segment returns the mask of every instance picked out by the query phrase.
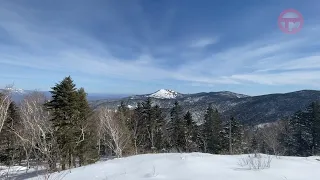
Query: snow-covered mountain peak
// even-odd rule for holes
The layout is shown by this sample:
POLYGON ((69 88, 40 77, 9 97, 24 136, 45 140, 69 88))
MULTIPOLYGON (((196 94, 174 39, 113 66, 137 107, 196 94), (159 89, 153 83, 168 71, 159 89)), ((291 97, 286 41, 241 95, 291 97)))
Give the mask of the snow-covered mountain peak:
POLYGON ((175 91, 166 89, 161 89, 157 91, 156 92, 149 95, 147 96, 150 97, 162 99, 173 99, 175 98, 180 94, 176 92, 175 91))

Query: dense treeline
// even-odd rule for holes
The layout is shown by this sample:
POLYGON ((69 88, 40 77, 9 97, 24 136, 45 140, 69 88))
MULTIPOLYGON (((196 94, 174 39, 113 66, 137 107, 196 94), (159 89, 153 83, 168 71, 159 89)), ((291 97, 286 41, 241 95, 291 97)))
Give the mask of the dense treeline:
POLYGON ((198 124, 194 121, 192 113, 184 111, 177 100, 170 112, 170 119, 165 119, 167 117, 159 106, 154 104, 150 98, 140 103, 133 109, 129 109, 127 105, 123 103, 115 110, 104 107, 97 109, 91 109, 87 100, 84 88, 78 89, 70 77, 67 77, 51 89, 52 99, 46 99, 44 95, 38 92, 29 93, 20 104, 15 104, 10 98, 10 93, 4 91, 0 95, 0 163, 8 165, 21 164, 28 166, 44 166, 50 171, 62 170, 93 163, 103 156, 115 156, 119 157, 136 154, 149 153, 180 152, 201 152, 217 154, 264 153, 279 155, 308 156, 320 154, 320 104, 315 102, 305 109, 298 112, 290 118, 273 123, 256 126, 244 125, 232 116, 227 121, 223 121, 217 109, 210 105, 208 106, 202 123, 198 124))

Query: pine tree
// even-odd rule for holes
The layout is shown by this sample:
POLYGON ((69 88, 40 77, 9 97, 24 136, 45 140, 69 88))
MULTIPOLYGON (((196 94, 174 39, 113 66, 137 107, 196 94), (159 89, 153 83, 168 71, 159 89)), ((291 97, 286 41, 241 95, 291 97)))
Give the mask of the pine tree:
POLYGON ((155 125, 154 129, 155 128, 154 140, 155 142, 155 150, 159 152, 161 150, 165 149, 167 145, 167 144, 166 140, 164 136, 165 126, 165 120, 163 116, 162 110, 161 110, 160 106, 157 105, 153 107, 153 116, 155 125))
POLYGON ((258 135, 257 130, 254 130, 251 138, 250 146, 249 150, 250 148, 250 153, 255 153, 259 152, 259 148, 258 135))
POLYGON ((305 109, 307 110, 301 111, 301 110, 295 113, 293 117, 289 120, 288 127, 288 134, 282 135, 281 142, 286 148, 288 155, 307 156, 314 155, 319 153, 320 137, 320 108, 319 103, 314 102, 305 109))
POLYGON ((61 164, 63 171, 66 167, 66 164, 69 163, 69 168, 73 167, 74 158, 75 154, 76 140, 75 142, 74 134, 76 134, 76 125, 77 119, 79 114, 77 105, 78 99, 78 93, 74 83, 70 76, 68 76, 59 83, 54 87, 52 87, 52 91, 50 91, 52 95, 52 100, 46 103, 48 109, 52 111, 52 120, 55 132, 54 131, 54 135, 57 139, 58 146, 61 153, 61 164))
POLYGON ((228 123, 225 125, 224 130, 225 137, 228 141, 229 147, 229 153, 231 154, 242 153, 243 151, 242 146, 243 148, 243 127, 239 121, 233 117, 231 117, 228 123))
POLYGON ((161 109, 158 105, 152 106, 151 98, 147 98, 143 103, 138 103, 136 108, 134 109, 133 113, 128 120, 127 124, 130 132, 131 132, 132 136, 133 145, 135 149, 135 153, 142 152, 157 152, 165 148, 166 144, 166 141, 164 137, 165 125, 165 121, 161 109))
POLYGON ((310 126, 311 140, 311 145, 312 155, 316 155, 320 153, 320 106, 319 102, 314 102, 309 106, 307 108, 306 113, 308 125, 310 126))
POLYGON ((21 155, 15 155, 17 154, 20 147, 19 147, 17 139, 15 135, 12 131, 12 129, 17 128, 18 125, 19 127, 19 119, 20 119, 17 107, 15 103, 11 102, 8 109, 8 115, 3 127, 3 128, 0 134, 0 162, 2 162, 7 165, 11 165, 10 164, 15 162, 15 159, 11 159, 13 158, 21 155))
POLYGON ((185 151, 186 143, 185 139, 186 137, 185 135, 186 131, 186 127, 184 122, 183 111, 181 107, 178 102, 177 100, 174 104, 174 106, 171 110, 171 118, 170 125, 171 143, 170 143, 172 148, 174 148, 180 152, 181 152, 185 151))
POLYGON ((211 107, 211 105, 210 104, 206 111, 205 117, 204 124, 203 132, 207 146, 207 152, 212 153, 219 153, 222 151, 223 131, 222 122, 220 118, 219 112, 211 107))
POLYGON ((292 138, 292 142, 290 142, 291 148, 293 152, 293 155, 304 156, 306 156, 311 155, 311 151, 309 147, 310 141, 309 142, 310 139, 309 134, 310 136, 310 132, 307 125, 306 127, 306 124, 309 123, 305 121, 305 113, 302 111, 298 111, 290 121, 290 124, 289 122, 292 138))
POLYGON ((196 151, 198 147, 197 144, 197 126, 195 122, 193 120, 192 115, 189 110, 185 115, 184 118, 184 120, 186 124, 186 149, 185 147, 187 153, 188 152, 196 151))
POLYGON ((80 88, 77 92, 77 110, 78 116, 75 123, 75 133, 74 135, 76 143, 76 153, 79 159, 79 165, 81 166, 96 161, 98 158, 95 141, 96 135, 94 122, 95 123, 91 117, 92 111, 90 107, 87 99, 87 95, 84 89, 85 88, 80 88))
POLYGON ((145 144, 144 148, 148 151, 155 151, 155 141, 154 136, 156 127, 156 123, 154 117, 153 119, 153 114, 151 98, 149 98, 144 102, 142 104, 142 115, 144 124, 146 128, 144 130, 146 142, 145 140, 144 144, 145 144))
POLYGON ((282 146, 284 147, 285 151, 285 155, 293 156, 297 155, 297 143, 296 145, 297 139, 297 135, 300 128, 295 128, 298 127, 297 118, 301 115, 298 115, 302 113, 301 111, 297 111, 290 119, 287 120, 287 124, 284 129, 280 135, 279 140, 282 146))
POLYGON ((213 109, 211 105, 209 105, 206 111, 204 119, 203 128, 203 136, 205 145, 204 145, 206 148, 204 150, 205 153, 214 153, 214 143, 212 139, 213 135, 213 125, 214 119, 213 115, 214 113, 213 109))
POLYGON ((146 123, 143 118, 143 107, 141 103, 139 102, 138 101, 137 106, 134 110, 132 115, 127 124, 132 136, 134 149, 135 149, 135 154, 142 153, 144 150, 143 142, 147 141, 146 140, 146 127, 145 123, 146 123))

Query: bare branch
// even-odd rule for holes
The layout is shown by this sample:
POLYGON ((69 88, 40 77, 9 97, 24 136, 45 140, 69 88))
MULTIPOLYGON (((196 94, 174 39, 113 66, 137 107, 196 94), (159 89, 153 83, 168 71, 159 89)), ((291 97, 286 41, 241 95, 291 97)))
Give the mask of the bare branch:
POLYGON ((129 133, 125 131, 124 124, 122 124, 120 120, 118 120, 115 116, 115 111, 110 110, 105 107, 103 107, 99 109, 99 118, 101 130, 102 132, 100 133, 108 135, 110 138, 107 142, 109 147, 116 153, 117 157, 121 157, 123 149, 127 146, 130 137, 129 133))
POLYGON ((8 86, 1 92, 0 97, 0 133, 2 129, 7 118, 8 114, 8 109, 12 101, 11 98, 11 90, 13 86, 11 85, 12 86, 8 86))

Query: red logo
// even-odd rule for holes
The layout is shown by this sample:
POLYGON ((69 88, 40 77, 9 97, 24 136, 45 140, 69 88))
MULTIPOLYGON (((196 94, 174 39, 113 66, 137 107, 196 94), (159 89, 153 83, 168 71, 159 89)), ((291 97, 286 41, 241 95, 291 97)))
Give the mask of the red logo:
POLYGON ((304 21, 302 16, 300 12, 294 9, 286 9, 288 10, 284 10, 280 15, 278 19, 278 25, 281 30, 285 33, 292 34, 296 33, 300 31, 303 25, 304 21))

